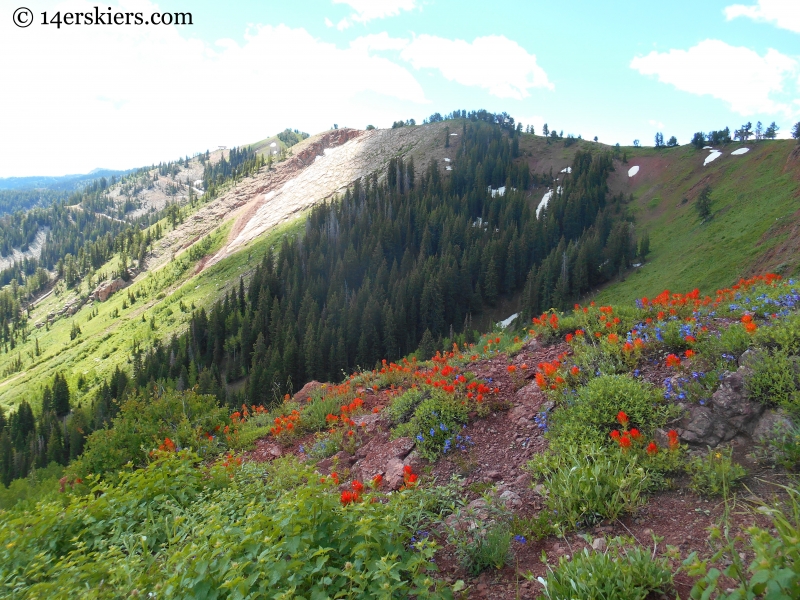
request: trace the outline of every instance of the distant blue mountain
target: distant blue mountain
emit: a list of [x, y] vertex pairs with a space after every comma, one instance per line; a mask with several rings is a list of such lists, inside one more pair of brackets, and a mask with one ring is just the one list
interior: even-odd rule
[[20, 191], [25, 190], [46, 189], [56, 191], [72, 191], [80, 188], [92, 181], [104, 177], [108, 179], [113, 176], [121, 177], [133, 171], [133, 169], [127, 170], [94, 169], [90, 173], [59, 176], [40, 176], [0, 178], [0, 190], [15, 190]]

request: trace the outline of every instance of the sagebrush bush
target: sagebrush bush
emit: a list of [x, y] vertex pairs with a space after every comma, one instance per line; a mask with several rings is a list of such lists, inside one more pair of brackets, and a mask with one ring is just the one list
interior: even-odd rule
[[764, 458], [770, 463], [779, 465], [788, 470], [797, 470], [800, 466], [800, 425], [786, 425], [781, 423], [776, 425], [772, 432], [765, 439], [760, 442], [759, 455]]
[[555, 453], [549, 452], [536, 456], [528, 465], [534, 480], [542, 483], [546, 492], [546, 504], [554, 522], [566, 530], [590, 526], [606, 518], [614, 518], [633, 511], [644, 502], [646, 493], [651, 485], [651, 475], [640, 463], [638, 456], [634, 453], [624, 453], [620, 449], [598, 444], [589, 444], [570, 448], [562, 447]]
[[650, 551], [637, 545], [632, 546], [632, 540], [623, 540], [616, 538], [609, 542], [607, 552], [590, 552], [587, 548], [571, 558], [560, 557], [558, 566], [554, 568], [546, 578], [537, 578], [544, 587], [544, 596], [549, 599], [558, 600], [577, 598], [584, 600], [641, 600], [671, 591], [673, 576], [668, 561], [663, 558], [654, 558]]

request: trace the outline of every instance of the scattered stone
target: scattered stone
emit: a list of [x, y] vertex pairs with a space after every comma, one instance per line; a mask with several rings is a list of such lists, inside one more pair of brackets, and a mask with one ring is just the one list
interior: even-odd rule
[[605, 538], [599, 537], [593, 540], [591, 545], [593, 549], [598, 552], [604, 552], [607, 547], [607, 543]]
[[516, 509], [521, 508], [523, 504], [522, 500], [518, 494], [510, 490], [506, 490], [501, 493], [499, 497], [500, 501], [507, 506], [510, 506]]

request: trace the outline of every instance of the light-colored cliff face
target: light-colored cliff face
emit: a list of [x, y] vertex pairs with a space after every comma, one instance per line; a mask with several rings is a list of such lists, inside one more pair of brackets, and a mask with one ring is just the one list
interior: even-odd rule
[[418, 172], [432, 159], [444, 162], [445, 157], [454, 158], [459, 136], [451, 137], [450, 147], [445, 149], [445, 124], [439, 123], [397, 129], [364, 131], [349, 129], [333, 130], [310, 138], [291, 148], [293, 156], [269, 170], [265, 167], [257, 174], [244, 180], [197, 212], [161, 240], [148, 260], [148, 269], [156, 268], [231, 218], [236, 219], [227, 243], [217, 254], [203, 264], [208, 267], [234, 252], [270, 229], [295, 217], [315, 204], [327, 200], [340, 193], [358, 179], [383, 170], [392, 157], [413, 157]]

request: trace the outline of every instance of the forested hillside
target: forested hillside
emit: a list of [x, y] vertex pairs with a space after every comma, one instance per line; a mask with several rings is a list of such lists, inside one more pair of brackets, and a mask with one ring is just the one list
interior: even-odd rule
[[[225, 384], [246, 377], [246, 386], [228, 399], [231, 404], [266, 404], [314, 379], [333, 380], [357, 366], [369, 367], [382, 358], [395, 359], [421, 347], [424, 355], [448, 340], [470, 340], [474, 335], [470, 320], [503, 297], [525, 289], [525, 311], [529, 314], [545, 306], [560, 306], [628, 266], [637, 249], [631, 223], [626, 220], [624, 195], [608, 196], [606, 181], [613, 164], [609, 152], [578, 152], [562, 190], [536, 218], [536, 204], [526, 191], [534, 177], [519, 158], [517, 129], [477, 121], [463, 124], [463, 138], [451, 177], [445, 179], [435, 163], [418, 174], [412, 161], [391, 160], [384, 181], [375, 176], [355, 184], [340, 200], [315, 208], [306, 221], [304, 235], [284, 240], [280, 248], [266, 254], [247, 285], [243, 281], [208, 311], [197, 311], [184, 334], [149, 350], [141, 361], [136, 358], [134, 378], [140, 387], [152, 381], [185, 390], [203, 377], [205, 389], [226, 398]], [[505, 183], [505, 195], [490, 192]]]

